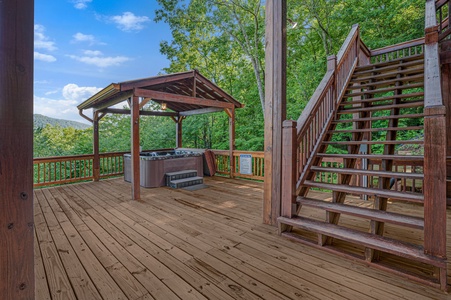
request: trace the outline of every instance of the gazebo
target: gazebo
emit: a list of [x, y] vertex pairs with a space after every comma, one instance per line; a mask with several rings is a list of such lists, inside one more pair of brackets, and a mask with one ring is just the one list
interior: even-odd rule
[[[176, 127], [176, 148], [182, 147], [182, 121], [188, 116], [223, 111], [229, 116], [229, 148], [231, 162], [233, 157], [232, 153], [235, 143], [235, 109], [245, 107], [243, 105], [196, 70], [176, 73], [152, 77], [116, 83], [112, 83], [79, 105], [77, 107], [81, 116], [93, 123], [93, 149], [94, 155], [93, 166], [94, 180], [98, 181], [100, 172], [99, 143], [99, 120], [108, 113], [119, 114], [131, 114], [131, 150], [132, 172], [132, 198], [136, 200], [140, 199], [139, 126], [140, 116], [165, 116], [170, 117], [174, 120]], [[155, 111], [142, 109], [151, 100], [160, 105], [160, 109]], [[128, 103], [129, 109], [121, 109], [112, 107], [123, 102]], [[88, 117], [83, 112], [88, 109], [94, 110], [92, 118]]]

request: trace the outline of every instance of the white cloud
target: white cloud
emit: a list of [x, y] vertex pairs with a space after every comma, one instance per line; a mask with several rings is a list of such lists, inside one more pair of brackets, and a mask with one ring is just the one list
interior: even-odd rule
[[71, 58], [80, 62], [82, 62], [90, 65], [94, 65], [101, 68], [104, 68], [112, 66], [117, 66], [125, 62], [130, 60], [130, 58], [123, 56], [108, 57], [102, 56], [83, 56], [67, 55]]
[[34, 54], [34, 59], [46, 62], [55, 62], [57, 60], [54, 56], [46, 54], [43, 54], [35, 51]]
[[120, 30], [125, 31], [138, 31], [144, 28], [144, 23], [148, 22], [151, 20], [146, 16], [135, 16], [133, 13], [129, 12], [124, 12], [122, 15], [114, 16], [109, 17], [109, 20], [117, 24], [117, 26]]
[[87, 35], [79, 32], [73, 35], [73, 42], [87, 42], [93, 44], [95, 41], [95, 37], [92, 35]]
[[35, 23], [34, 28], [34, 45], [35, 49], [44, 49], [48, 51], [53, 51], [57, 50], [57, 47], [56, 47], [54, 42], [49, 39], [44, 33], [45, 31], [45, 27], [41, 25]]
[[34, 96], [34, 113], [39, 114], [45, 115], [50, 117], [57, 118], [79, 121], [78, 112], [77, 106], [78, 102], [73, 100], [58, 100], [42, 97]]
[[83, 53], [88, 56], [100, 56], [104, 54], [100, 51], [96, 50], [85, 50]]
[[[83, 87], [73, 83], [69, 83], [62, 88], [62, 97], [56, 98], [56, 99], [45, 97], [34, 96], [34, 113], [41, 114], [51, 117], [82, 122], [87, 123], [87, 121], [79, 116], [77, 107], [76, 106], [94, 94], [101, 90], [101, 88], [93, 87]], [[45, 94], [49, 95], [59, 91], [52, 91]], [[86, 115], [91, 115], [88, 111]]]
[[101, 88], [93, 87], [81, 87], [76, 84], [71, 83], [64, 86], [62, 92], [63, 97], [67, 100], [71, 100], [77, 102], [79, 102], [88, 98], [101, 90]]
[[74, 3], [74, 7], [78, 9], [85, 9], [87, 7], [87, 3], [89, 3], [93, 1], [91, 0], [73, 0], [72, 2]]
[[58, 89], [50, 91], [49, 91], [45, 93], [46, 96], [58, 93], [60, 90]]

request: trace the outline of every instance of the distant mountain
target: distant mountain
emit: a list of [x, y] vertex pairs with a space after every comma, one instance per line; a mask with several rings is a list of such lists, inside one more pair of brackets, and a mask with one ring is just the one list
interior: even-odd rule
[[45, 125], [49, 124], [53, 126], [59, 126], [63, 128], [70, 127], [72, 127], [76, 129], [85, 129], [91, 127], [91, 126], [86, 124], [74, 121], [53, 118], [49, 117], [39, 114], [34, 114], [34, 128], [41, 128], [45, 127]]

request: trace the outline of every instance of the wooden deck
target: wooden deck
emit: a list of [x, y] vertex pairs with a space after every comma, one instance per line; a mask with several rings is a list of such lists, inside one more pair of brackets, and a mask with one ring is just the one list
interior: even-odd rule
[[[116, 179], [35, 190], [35, 216], [36, 234], [35, 253], [36, 299], [245, 299], [449, 299], [450, 296], [432, 288], [408, 281], [400, 277], [359, 264], [288, 240], [278, 236], [276, 228], [262, 224], [262, 183], [220, 178], [206, 179], [207, 188], [195, 191], [177, 190], [166, 188], [142, 189], [142, 202], [130, 201], [130, 185], [119, 178]], [[451, 222], [451, 214], [448, 212], [448, 230]], [[448, 232], [448, 244], [451, 239]], [[451, 253], [448, 246], [448, 258]]]

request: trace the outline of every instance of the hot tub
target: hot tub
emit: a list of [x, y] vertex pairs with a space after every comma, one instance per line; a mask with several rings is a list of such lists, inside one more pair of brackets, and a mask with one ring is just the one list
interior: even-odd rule
[[[170, 150], [168, 151], [142, 152], [140, 154], [140, 185], [143, 187], [149, 188], [165, 186], [165, 174], [167, 173], [188, 170], [197, 170], [197, 176], [203, 177], [203, 161], [202, 154], [184, 150]], [[131, 154], [124, 154], [124, 180], [130, 182], [131, 182]]]

